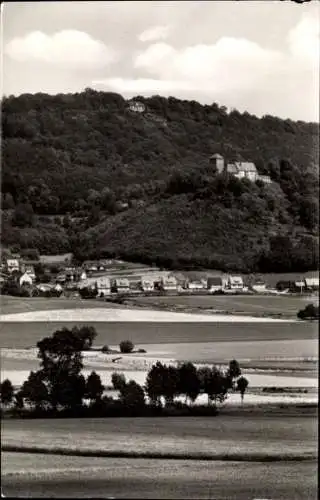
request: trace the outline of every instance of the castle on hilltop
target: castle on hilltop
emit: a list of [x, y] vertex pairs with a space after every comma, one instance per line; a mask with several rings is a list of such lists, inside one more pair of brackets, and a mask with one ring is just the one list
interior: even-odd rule
[[261, 175], [259, 174], [255, 165], [253, 162], [245, 162], [235, 161], [231, 163], [225, 163], [223, 156], [217, 153], [210, 156], [210, 164], [214, 165], [218, 174], [225, 172], [234, 176], [240, 179], [246, 178], [253, 182], [259, 180], [265, 183], [269, 184], [272, 182], [270, 177], [266, 175]]

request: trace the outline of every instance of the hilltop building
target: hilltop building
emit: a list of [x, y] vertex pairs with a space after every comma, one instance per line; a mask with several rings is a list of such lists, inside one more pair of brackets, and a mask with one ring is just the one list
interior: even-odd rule
[[146, 108], [145, 106], [142, 102], [135, 100], [133, 100], [129, 102], [129, 107], [130, 111], [141, 113], [143, 113], [144, 112]]
[[240, 179], [246, 178], [252, 182], [259, 180], [265, 183], [269, 184], [272, 182], [270, 177], [265, 175], [259, 175], [259, 174], [255, 165], [253, 162], [245, 162], [235, 161], [231, 163], [225, 163], [223, 156], [217, 153], [210, 157], [210, 163], [215, 167], [218, 174], [225, 172], [234, 176]]

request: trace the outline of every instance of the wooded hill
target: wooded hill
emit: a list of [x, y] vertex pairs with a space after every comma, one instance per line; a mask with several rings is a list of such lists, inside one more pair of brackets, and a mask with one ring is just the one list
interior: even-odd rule
[[[15, 249], [36, 248], [42, 253], [53, 254], [72, 251], [78, 259], [113, 256], [171, 267], [208, 267], [225, 270], [244, 271], [295, 271], [316, 269], [318, 261], [318, 149], [319, 125], [267, 116], [260, 119], [248, 113], [230, 112], [218, 104], [202, 105], [196, 102], [156, 96], [150, 98], [136, 97], [146, 108], [143, 113], [130, 111], [128, 102], [119, 94], [87, 90], [81, 93], [51, 96], [44, 94], [13, 96], [2, 99], [2, 243]], [[270, 175], [274, 182], [270, 185], [239, 180], [225, 174], [217, 175], [208, 158], [217, 151], [227, 160], [254, 161], [260, 174]]]

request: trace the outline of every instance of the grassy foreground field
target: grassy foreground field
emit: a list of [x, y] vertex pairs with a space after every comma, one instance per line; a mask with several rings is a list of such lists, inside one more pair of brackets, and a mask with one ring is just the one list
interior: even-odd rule
[[62, 498], [143, 498], [180, 499], [193, 498], [198, 499], [245, 500], [257, 498], [271, 498], [279, 500], [315, 500], [317, 496], [316, 478], [317, 470], [317, 462], [289, 462], [261, 463], [219, 462], [171, 460], [130, 459], [73, 457], [58, 457], [32, 454], [2, 453], [2, 491], [9, 497], [24, 496], [34, 498]]
[[73, 419], [43, 420], [2, 420], [1, 446], [4, 451], [19, 450], [37, 451], [44, 450], [55, 452], [69, 451], [78, 454], [89, 452], [98, 456], [102, 453], [129, 453], [151, 455], [199, 458], [204, 457], [232, 459], [236, 460], [265, 459], [315, 458], [317, 447], [317, 425], [315, 409], [311, 409], [303, 416], [285, 410], [277, 414], [265, 414], [254, 411], [241, 415], [241, 409], [238, 415], [221, 415], [213, 418], [197, 417], [192, 418], [174, 417], [161, 418], [85, 419], [77, 419], [76, 424]]
[[245, 500], [257, 498], [271, 498], [279, 500], [315, 500], [317, 496], [316, 478], [317, 470], [317, 462], [284, 462], [266, 463], [214, 462], [200, 461], [133, 459], [70, 457], [57, 457], [32, 454], [2, 453], [2, 491], [9, 497], [23, 496], [37, 498], [62, 498], [139, 498], [184, 499], [188, 498], [230, 500]]

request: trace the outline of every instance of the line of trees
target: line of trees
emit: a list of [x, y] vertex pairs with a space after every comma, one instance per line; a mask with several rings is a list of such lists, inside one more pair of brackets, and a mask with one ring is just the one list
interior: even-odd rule
[[46, 337], [37, 343], [40, 368], [37, 372], [31, 371], [28, 378], [16, 392], [10, 380], [6, 379], [1, 384], [1, 402], [4, 409], [12, 404], [17, 411], [25, 410], [24, 413], [46, 415], [56, 415], [61, 414], [75, 416], [92, 414], [101, 416], [114, 415], [146, 415], [150, 408], [161, 414], [161, 410], [179, 405], [175, 398], [185, 396], [184, 408], [191, 407], [201, 393], [207, 394], [209, 407], [214, 411], [218, 402], [224, 402], [230, 391], [240, 391], [242, 401], [249, 382], [241, 374], [239, 363], [235, 360], [230, 361], [228, 369], [224, 370], [214, 366], [197, 368], [191, 363], [183, 363], [177, 366], [168, 366], [159, 362], [152, 366], [148, 373], [144, 388], [132, 379], [127, 382], [124, 375], [116, 372], [112, 374], [112, 382], [114, 390], [119, 392], [119, 398], [116, 400], [104, 394], [105, 390], [99, 375], [93, 371], [85, 378], [81, 372], [83, 368], [83, 351], [91, 348], [96, 335], [95, 328], [86, 326], [81, 328], [75, 327], [70, 330], [63, 328], [54, 332], [51, 337]]

